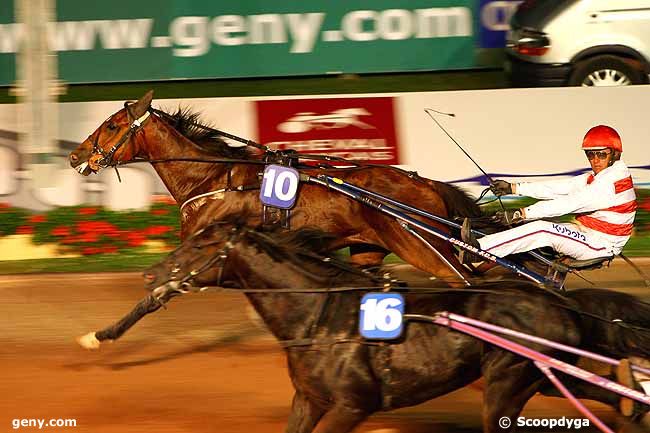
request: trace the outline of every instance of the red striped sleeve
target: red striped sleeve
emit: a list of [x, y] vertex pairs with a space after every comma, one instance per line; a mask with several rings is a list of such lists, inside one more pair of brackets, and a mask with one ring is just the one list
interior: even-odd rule
[[609, 235], [620, 236], [628, 236], [632, 234], [633, 224], [618, 224], [606, 222], [586, 215], [581, 215], [576, 218], [580, 223], [589, 228]]
[[619, 193], [633, 188], [633, 184], [631, 176], [627, 177], [629, 178], [622, 179], [614, 183], [615, 189], [615, 193], [617, 194]]
[[602, 210], [607, 211], [609, 211], [619, 213], [628, 213], [635, 212], [637, 209], [637, 203], [636, 199], [631, 201], [620, 205], [610, 207]]

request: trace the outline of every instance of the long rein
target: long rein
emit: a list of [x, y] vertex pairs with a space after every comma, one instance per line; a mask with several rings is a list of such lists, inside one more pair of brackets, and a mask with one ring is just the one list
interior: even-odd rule
[[[270, 294], [274, 293], [293, 294], [311, 294], [320, 293], [325, 294], [357, 292], [366, 292], [374, 290], [403, 292], [414, 294], [504, 294], [503, 290], [491, 289], [443, 288], [401, 286], [394, 284], [400, 281], [391, 278], [389, 273], [385, 273], [382, 277], [375, 276], [364, 270], [359, 269], [344, 261], [328, 256], [322, 255], [303, 249], [297, 249], [292, 255], [305, 257], [318, 262], [330, 264], [345, 272], [370, 279], [374, 283], [382, 284], [373, 286], [346, 286], [293, 289], [287, 288], [271, 289], [229, 288], [218, 286], [204, 286], [193, 290], [177, 291], [181, 293], [192, 291], [202, 292], [208, 290], [223, 292], [249, 293], [253, 294], [258, 293]], [[553, 305], [583, 316], [611, 325], [617, 326], [631, 332], [636, 332], [650, 333], [650, 328], [629, 324], [619, 319], [611, 319], [558, 302]], [[221, 274], [229, 253], [233, 248], [239, 233], [234, 232], [223, 249], [216, 253], [210, 261], [197, 270], [191, 271], [182, 281], [187, 282], [200, 273], [206, 271], [209, 267], [221, 262], [219, 277], [217, 284], [221, 284]], [[270, 237], [262, 233], [250, 231], [244, 233], [258, 243], [272, 241]], [[537, 287], [561, 300], [575, 304], [575, 301], [560, 293], [542, 286]], [[319, 276], [301, 268], [301, 273], [313, 277]], [[516, 283], [520, 280], [501, 280], [493, 283]], [[520, 294], [521, 298], [526, 298], [526, 294]], [[436, 279], [444, 283], [445, 279]], [[300, 346], [308, 345], [301, 342]], [[345, 339], [339, 342], [349, 341]], [[161, 299], [157, 299], [161, 304]]]
[[[215, 128], [210, 127], [194, 121], [188, 121], [190, 125], [204, 130], [233, 140], [241, 143], [248, 147], [252, 147], [263, 151], [266, 156], [271, 156], [276, 155], [280, 157], [297, 158], [297, 159], [340, 163], [350, 166], [359, 168], [372, 167], [389, 168], [402, 173], [423, 183], [427, 181], [414, 171], [410, 171], [394, 166], [361, 162], [333, 156], [320, 154], [300, 154], [290, 151], [274, 150], [265, 145], [238, 136]], [[153, 163], [176, 162], [221, 163], [243, 164], [256, 165], [268, 165], [268, 161], [260, 160], [229, 158], [198, 158], [177, 157], [173, 158], [152, 159], [138, 158], [126, 161], [115, 161], [113, 166], [121, 166], [144, 162]], [[150, 107], [149, 112], [156, 114], [162, 119], [168, 118], [169, 114], [156, 108]], [[319, 164], [317, 168], [325, 168], [335, 169], [335, 166], [328, 164]], [[314, 167], [305, 165], [297, 168], [309, 168], [313, 169]]]

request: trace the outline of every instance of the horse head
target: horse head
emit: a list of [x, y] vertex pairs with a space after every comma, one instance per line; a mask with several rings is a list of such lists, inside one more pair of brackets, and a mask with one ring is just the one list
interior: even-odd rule
[[143, 273], [146, 289], [157, 294], [167, 291], [185, 291], [199, 288], [210, 285], [220, 285], [232, 276], [230, 266], [233, 262], [235, 254], [232, 250], [238, 248], [244, 234], [248, 228], [240, 224], [217, 222], [209, 225], [199, 231], [185, 241], [161, 261], [147, 268]]
[[95, 173], [108, 166], [114, 165], [118, 162], [132, 160], [137, 154], [136, 135], [142, 128], [149, 116], [149, 112], [154, 92], [151, 90], [137, 101], [132, 103], [126, 102], [123, 108], [112, 115], [105, 121], [68, 156], [71, 166], [84, 176]]

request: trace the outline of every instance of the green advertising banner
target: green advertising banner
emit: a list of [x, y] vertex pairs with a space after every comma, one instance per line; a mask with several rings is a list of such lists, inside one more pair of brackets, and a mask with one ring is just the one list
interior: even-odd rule
[[[180, 0], [90, 2], [85, 0], [58, 0], [57, 5], [57, 22], [48, 26], [47, 36], [53, 50], [58, 53], [59, 78], [70, 83], [269, 76], [426, 70], [466, 68], [474, 66], [476, 16], [476, 2], [471, 0], [307, 0], [300, 2], [292, 0], [232, 0], [228, 1]], [[4, 0], [0, 18], [0, 84], [11, 84], [15, 79], [15, 54], [24, 36], [21, 25], [13, 23], [13, 0]]]

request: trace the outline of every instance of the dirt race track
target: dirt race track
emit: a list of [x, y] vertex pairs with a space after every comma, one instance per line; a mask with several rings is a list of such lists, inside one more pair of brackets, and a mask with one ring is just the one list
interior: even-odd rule
[[[2, 326], [0, 337], [0, 431], [115, 432], [267, 433], [284, 431], [292, 394], [282, 351], [272, 338], [248, 318], [245, 299], [241, 294], [208, 293], [188, 295], [172, 301], [166, 311], [162, 310], [147, 317], [120, 340], [92, 353], [80, 348], [73, 338], [89, 331], [100, 329], [122, 316], [144, 295], [139, 274], [90, 274], [0, 276], [0, 322]], [[481, 432], [481, 384], [477, 383], [464, 389], [416, 407], [373, 416], [356, 431], [382, 433]], [[620, 259], [610, 269], [587, 273], [601, 286], [646, 297], [650, 292], [634, 272]], [[559, 399], [536, 397], [528, 405], [523, 415], [530, 418], [555, 417], [582, 418], [567, 402]], [[610, 408], [596, 403], [588, 405], [616, 431], [638, 431]], [[77, 427], [13, 427], [12, 419], [75, 419]], [[550, 430], [532, 426], [518, 431], [544, 432]], [[650, 274], [650, 259], [637, 261]], [[572, 279], [571, 286], [586, 285]], [[596, 432], [594, 426], [579, 431]], [[556, 428], [553, 432], [567, 431]]]

